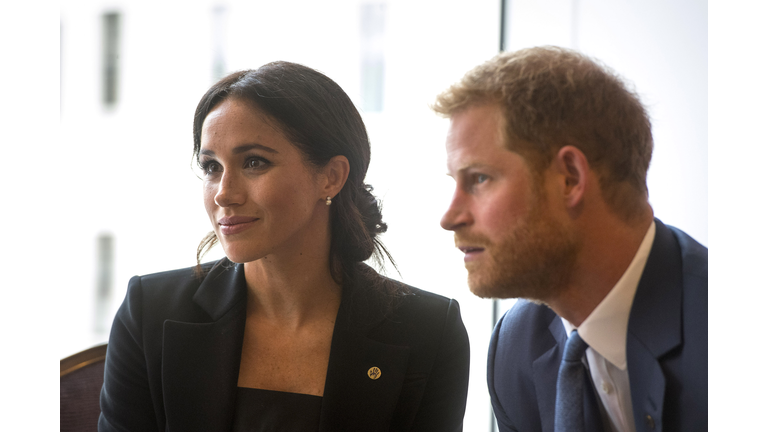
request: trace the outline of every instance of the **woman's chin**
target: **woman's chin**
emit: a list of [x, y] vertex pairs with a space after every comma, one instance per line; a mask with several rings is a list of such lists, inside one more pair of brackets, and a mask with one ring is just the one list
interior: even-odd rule
[[242, 264], [259, 260], [264, 256], [261, 254], [255, 253], [252, 251], [248, 251], [238, 250], [234, 248], [224, 248], [224, 252], [226, 256], [231, 262], [236, 263]]

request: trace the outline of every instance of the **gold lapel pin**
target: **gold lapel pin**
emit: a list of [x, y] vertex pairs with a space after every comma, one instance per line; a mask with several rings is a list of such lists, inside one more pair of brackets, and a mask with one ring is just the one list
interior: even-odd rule
[[373, 380], [376, 380], [380, 378], [381, 374], [381, 370], [377, 367], [374, 366], [369, 369], [367, 373], [369, 378]]

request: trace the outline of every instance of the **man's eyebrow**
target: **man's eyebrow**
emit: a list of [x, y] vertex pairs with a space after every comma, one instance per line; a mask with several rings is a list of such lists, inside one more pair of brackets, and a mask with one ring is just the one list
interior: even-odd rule
[[450, 177], [454, 177], [454, 173], [457, 175], [461, 175], [471, 170], [481, 170], [485, 171], [490, 169], [489, 165], [480, 162], [476, 162], [463, 166], [457, 170], [456, 169], [453, 173], [449, 170], [446, 174]]
[[[280, 152], [270, 147], [255, 143], [251, 144], [245, 144], [234, 148], [232, 152], [234, 154], [241, 154], [247, 152], [251, 150], [261, 150], [269, 153], [276, 154]], [[216, 154], [211, 150], [205, 149], [207, 150], [201, 150], [200, 153], [202, 155], [213, 156]]]

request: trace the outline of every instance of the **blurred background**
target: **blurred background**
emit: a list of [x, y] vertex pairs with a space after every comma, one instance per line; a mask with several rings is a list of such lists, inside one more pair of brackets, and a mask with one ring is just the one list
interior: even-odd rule
[[[388, 276], [458, 300], [471, 341], [472, 361], [465, 431], [491, 431], [493, 427], [485, 377], [487, 342], [495, 320], [514, 302], [479, 300], [468, 291], [461, 253], [454, 249], [452, 233], [441, 230], [438, 222], [452, 195], [453, 181], [446, 176], [444, 142], [448, 121], [435, 116], [428, 107], [436, 95], [472, 68], [500, 51], [549, 44], [574, 48], [603, 61], [634, 86], [650, 112], [654, 128], [655, 150], [648, 178], [650, 198], [657, 217], [708, 245], [707, 58], [707, 2], [703, 0], [666, 1], [568, 0], [309, 0], [281, 1], [61, 0], [60, 5], [60, 127], [56, 171], [42, 174], [52, 183], [47, 200], [55, 210], [57, 228], [48, 240], [58, 246], [49, 259], [67, 262], [59, 275], [39, 270], [55, 287], [53, 299], [60, 314], [53, 349], [59, 359], [107, 340], [112, 320], [131, 276], [194, 265], [197, 243], [211, 229], [202, 205], [200, 181], [191, 170], [192, 116], [199, 98], [219, 78], [235, 70], [254, 68], [276, 59], [301, 63], [323, 72], [341, 85], [361, 111], [371, 138], [372, 160], [367, 179], [382, 202], [389, 231], [383, 238], [400, 270], [386, 269]], [[213, 249], [206, 261], [222, 256], [221, 249]]]

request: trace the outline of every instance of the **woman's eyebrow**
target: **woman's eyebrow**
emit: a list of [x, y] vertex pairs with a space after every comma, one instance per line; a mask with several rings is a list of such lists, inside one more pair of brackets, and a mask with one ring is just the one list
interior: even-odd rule
[[[270, 147], [255, 143], [251, 144], [246, 144], [239, 146], [235, 147], [232, 152], [234, 154], [241, 154], [255, 149], [264, 151], [269, 153], [276, 154], [280, 152]], [[214, 156], [215, 152], [209, 149], [205, 149], [198, 152], [202, 155], [210, 156]]]
[[255, 149], [264, 151], [275, 154], [280, 152], [272, 148], [264, 145], [253, 143], [251, 144], [247, 144], [236, 147], [232, 150], [234, 154], [240, 154]]

